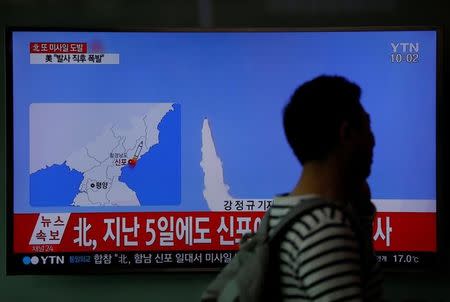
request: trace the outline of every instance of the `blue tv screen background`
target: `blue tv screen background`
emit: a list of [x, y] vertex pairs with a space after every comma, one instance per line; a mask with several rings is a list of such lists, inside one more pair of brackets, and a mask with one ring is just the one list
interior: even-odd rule
[[[196, 211], [209, 210], [203, 194], [204, 176], [201, 165], [202, 125], [204, 118], [208, 118], [217, 153], [222, 162], [225, 181], [232, 196], [246, 198], [269, 198], [293, 189], [301, 169], [287, 144], [282, 127], [282, 110], [295, 88], [304, 82], [322, 74], [341, 75], [358, 84], [362, 89], [361, 102], [370, 115], [376, 140], [372, 173], [369, 179], [374, 199], [436, 199], [436, 31], [357, 31], [353, 32], [189, 32], [14, 32], [12, 36], [13, 56], [14, 213], [40, 212], [39, 207], [45, 206], [45, 212], [72, 211]], [[67, 204], [40, 204], [31, 202], [30, 185], [30, 123], [30, 109], [32, 104], [115, 103], [167, 103], [177, 104], [173, 114], [174, 126], [160, 132], [161, 137], [172, 137], [164, 131], [178, 131], [180, 153], [171, 155], [161, 151], [168, 165], [177, 165], [179, 174], [162, 176], [165, 167], [159, 159], [149, 163], [154, 169], [149, 171], [149, 179], [166, 177], [164, 181], [174, 190], [176, 203], [144, 204], [138, 209], [134, 207], [71, 207]], [[64, 65], [30, 64], [30, 46], [31, 42], [83, 42], [88, 44], [88, 53], [94, 44], [97, 52], [119, 54], [121, 63], [109, 65]], [[418, 62], [392, 62], [393, 43], [419, 43]], [[72, 184], [82, 181], [76, 171], [69, 171], [74, 182], [61, 189], [60, 195], [78, 188]], [[35, 179], [41, 191], [54, 190], [45, 179]], [[73, 123], [89, 123], [89, 113], [84, 120], [76, 118]], [[47, 176], [59, 180], [63, 170]]]

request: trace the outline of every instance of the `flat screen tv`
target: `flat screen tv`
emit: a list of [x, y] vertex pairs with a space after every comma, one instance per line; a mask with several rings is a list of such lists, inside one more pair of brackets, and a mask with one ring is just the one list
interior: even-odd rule
[[370, 184], [377, 214], [374, 220], [373, 240], [379, 261], [385, 266], [422, 268], [431, 266], [436, 261], [437, 243], [437, 158], [436, 113], [438, 94], [438, 31], [433, 28], [398, 28], [213, 30], [201, 31], [190, 29], [151, 30], [143, 32], [10, 28], [8, 32], [8, 101], [8, 194], [8, 274], [78, 273], [167, 270], [199, 270], [219, 269], [231, 260], [244, 233], [255, 231], [275, 195], [291, 190], [301, 170], [285, 139], [282, 127], [282, 109], [297, 86], [321, 74], [342, 75], [362, 87], [361, 102], [371, 117], [376, 143]]

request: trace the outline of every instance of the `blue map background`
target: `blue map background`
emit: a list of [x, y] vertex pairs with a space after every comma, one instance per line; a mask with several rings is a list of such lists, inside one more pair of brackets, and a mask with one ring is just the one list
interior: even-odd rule
[[73, 201], [79, 191], [79, 187], [83, 179], [83, 175], [81, 172], [71, 169], [67, 165], [65, 161], [62, 165], [55, 164], [35, 172], [30, 175], [30, 204], [33, 206], [69, 206]]

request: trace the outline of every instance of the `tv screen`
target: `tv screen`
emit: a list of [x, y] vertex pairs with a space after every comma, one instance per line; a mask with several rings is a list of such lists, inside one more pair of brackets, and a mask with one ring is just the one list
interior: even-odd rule
[[293, 92], [301, 83], [323, 74], [344, 76], [362, 87], [361, 102], [371, 118], [376, 144], [370, 184], [377, 211], [374, 221], [373, 240], [378, 259], [383, 265], [420, 268], [432, 265], [436, 254], [436, 120], [437, 78], [437, 30], [403, 28], [305, 31], [173, 31], [117, 32], [11, 29], [9, 33], [9, 145], [9, 201], [8, 273], [17, 274], [113, 272], [168, 269], [183, 270], [217, 269], [227, 264], [236, 252], [243, 234], [255, 231], [275, 195], [291, 191], [302, 169], [287, 144], [282, 127], [282, 110]]

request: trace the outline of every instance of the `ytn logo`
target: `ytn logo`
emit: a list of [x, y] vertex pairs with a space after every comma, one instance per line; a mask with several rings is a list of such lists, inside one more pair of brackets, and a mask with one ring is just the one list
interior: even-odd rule
[[394, 53], [400, 52], [407, 53], [418, 53], [419, 51], [419, 44], [418, 42], [414, 43], [406, 42], [402, 42], [398, 43], [391, 43], [391, 46]]
[[29, 256], [25, 256], [22, 261], [23, 261], [24, 264], [27, 265], [31, 264], [36, 265], [40, 263], [45, 264], [43, 265], [48, 264], [52, 265], [57, 264], [64, 264], [64, 256], [39, 256], [41, 257], [34, 256], [30, 258]]

